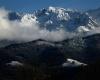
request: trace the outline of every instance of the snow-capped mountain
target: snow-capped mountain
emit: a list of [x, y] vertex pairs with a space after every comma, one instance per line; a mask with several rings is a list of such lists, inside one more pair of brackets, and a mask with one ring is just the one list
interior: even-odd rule
[[[98, 27], [99, 27], [95, 20], [86, 12], [81, 12], [76, 10], [60, 8], [61, 7], [47, 7], [49, 8], [40, 9], [42, 10], [37, 10], [32, 13], [21, 13], [13, 12], [5, 10], [4, 10], [0, 12], [4, 12], [0, 15], [2, 17], [0, 18], [2, 21], [0, 23], [1, 24], [0, 31], [2, 34], [0, 36], [0, 48], [2, 44], [4, 46], [12, 43], [12, 41], [15, 42], [18, 40], [19, 43], [21, 41], [19, 40], [26, 41], [31, 41], [39, 39], [42, 39], [50, 41], [61, 41], [66, 39], [71, 38], [74, 36], [76, 37], [78, 32], [78, 35], [84, 36], [83, 32], [84, 33], [86, 32], [85, 36], [86, 35], [90, 34], [88, 35], [94, 34], [92, 30], [93, 30]], [[5, 13], [8, 15], [3, 15], [3, 13]], [[7, 44], [4, 45], [4, 43], [5, 43]], [[11, 41], [6, 41], [9, 40]], [[91, 34], [90, 33], [91, 31]], [[3, 43], [2, 42], [3, 40]]]
[[37, 23], [41, 28], [45, 28], [51, 31], [52, 30], [56, 30], [63, 29], [70, 32], [85, 32], [95, 29], [95, 27], [98, 27], [98, 24], [91, 18], [93, 17], [90, 17], [87, 13], [83, 13], [75, 10], [60, 8], [61, 7], [48, 7], [50, 8], [45, 8], [40, 10], [34, 11], [33, 14], [25, 14], [20, 16], [20, 15], [16, 13], [17, 14], [13, 13], [10, 13], [9, 17], [10, 15], [9, 19], [14, 20], [21, 20], [21, 22], [26, 24], [27, 25], [32, 25], [33, 23]]
[[[36, 11], [35, 11], [31, 14], [22, 14], [14, 12], [7, 12], [3, 10], [0, 15], [0, 41], [0, 80], [33, 80], [33, 76], [35, 80], [82, 80], [86, 80], [88, 79], [84, 79], [87, 75], [88, 74], [90, 75], [89, 77], [90, 79], [92, 74], [94, 76], [98, 71], [100, 74], [100, 31], [96, 34], [95, 31], [96, 27], [99, 27], [97, 23], [90, 17], [88, 13], [85, 13], [74, 10], [61, 8], [57, 7], [51, 7], [43, 9]], [[71, 34], [67, 34], [67, 32], [70, 33], [77, 33], [81, 34], [86, 32], [86, 36], [75, 36], [71, 38], [65, 38], [69, 36], [71, 37]], [[63, 30], [59, 33], [60, 28], [61, 29]], [[35, 78], [38, 77], [42, 79]]]

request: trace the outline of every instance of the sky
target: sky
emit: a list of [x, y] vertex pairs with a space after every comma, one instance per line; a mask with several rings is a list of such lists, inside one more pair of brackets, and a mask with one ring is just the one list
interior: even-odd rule
[[81, 10], [85, 10], [99, 8], [100, 6], [100, 0], [0, 0], [0, 7], [3, 7], [10, 10], [21, 12], [31, 12], [38, 9], [45, 8], [50, 7], [48, 6], [60, 7], [69, 8]]

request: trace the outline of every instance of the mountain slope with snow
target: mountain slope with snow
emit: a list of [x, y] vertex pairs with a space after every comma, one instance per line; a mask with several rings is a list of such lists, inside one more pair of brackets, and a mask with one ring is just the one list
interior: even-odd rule
[[[60, 8], [61, 7], [48, 7], [50, 8], [45, 8], [40, 10], [34, 11], [33, 14], [24, 14], [21, 18], [21, 22], [27, 24], [27, 26], [28, 26], [33, 23], [38, 23], [38, 24], [41, 28], [45, 28], [51, 31], [52, 30], [56, 30], [63, 29], [69, 32], [80, 32], [89, 31], [95, 29], [95, 27], [98, 27], [98, 24], [91, 18], [93, 17], [90, 17], [87, 13], [83, 13], [75, 10]], [[15, 14], [14, 12], [12, 15], [11, 14], [10, 12], [10, 16], [12, 16], [14, 16]], [[17, 16], [19, 15], [17, 13], [16, 16], [15, 17], [17, 20], [19, 17], [17, 18], [16, 17]], [[9, 18], [12, 19], [11, 17]]]
[[88, 12], [90, 16], [92, 16], [95, 21], [100, 25], [99, 21], [100, 23], [100, 8], [98, 8], [96, 9], [89, 10], [86, 12]]

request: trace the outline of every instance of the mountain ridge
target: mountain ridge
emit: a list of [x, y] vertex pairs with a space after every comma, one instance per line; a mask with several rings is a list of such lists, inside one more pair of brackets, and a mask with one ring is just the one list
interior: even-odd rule
[[[78, 32], [76, 31], [80, 32], [85, 31], [89, 31], [93, 29], [98, 26], [96, 22], [94, 21], [93, 21], [92, 17], [91, 17], [86, 13], [77, 11], [77, 10], [66, 9], [58, 7], [53, 7], [49, 6], [51, 7], [41, 9], [41, 10], [34, 11], [32, 14], [24, 14], [21, 18], [21, 19], [19, 18], [18, 20], [22, 20], [21, 21], [26, 23], [26, 25], [34, 23], [34, 22], [39, 24], [40, 27], [45, 28], [49, 30], [56, 30], [62, 28], [63, 28], [70, 32], [70, 31], [74, 32], [74, 31]], [[18, 14], [14, 14], [16, 13], [12, 14], [18, 16]], [[15, 21], [17, 19], [16, 17]]]

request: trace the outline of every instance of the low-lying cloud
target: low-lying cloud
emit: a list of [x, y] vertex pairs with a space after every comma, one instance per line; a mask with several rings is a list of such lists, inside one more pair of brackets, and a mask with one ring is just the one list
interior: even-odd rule
[[6, 40], [4, 39], [10, 40], [25, 41], [30, 41], [38, 39], [43, 39], [53, 41], [60, 41], [66, 38], [67, 35], [65, 30], [61, 29], [57, 30], [53, 31], [55, 30], [50, 31], [44, 28], [44, 29], [39, 27], [38, 23], [34, 22], [36, 21], [31, 22], [29, 21], [30, 22], [26, 21], [22, 21], [18, 20], [20, 21], [16, 20], [12, 21], [8, 19], [8, 15], [9, 11], [5, 10], [4, 8], [0, 8], [0, 40]]

